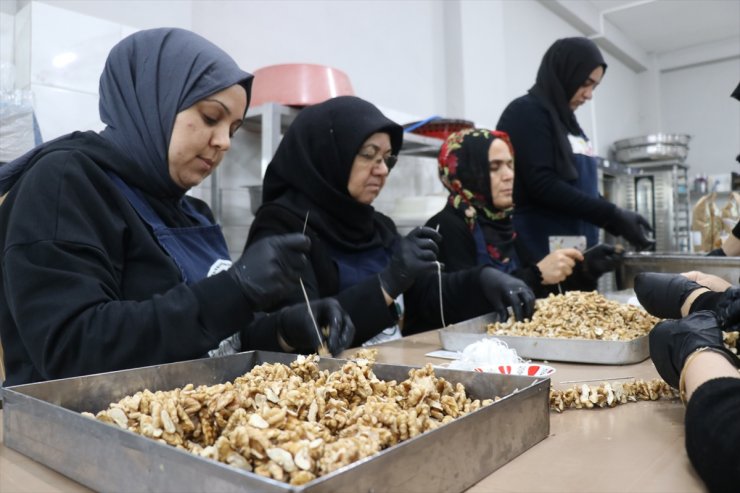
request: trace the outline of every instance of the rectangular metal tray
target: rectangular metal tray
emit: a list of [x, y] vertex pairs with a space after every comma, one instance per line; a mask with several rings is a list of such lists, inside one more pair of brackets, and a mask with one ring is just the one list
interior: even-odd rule
[[[464, 384], [469, 396], [480, 398], [506, 397], [495, 403], [433, 430], [384, 450], [377, 454], [298, 487], [270, 479], [183, 451], [111, 425], [82, 416], [81, 411], [96, 412], [123, 398], [145, 388], [155, 391], [181, 387], [188, 383], [212, 385], [232, 380], [264, 362], [290, 364], [296, 357], [289, 354], [252, 351], [233, 355], [4, 388], [3, 432], [5, 445], [97, 491], [201, 491], [218, 492], [255, 491], [286, 492], [385, 491], [449, 492], [465, 490], [549, 435], [549, 379], [436, 369], [435, 374], [451, 382]], [[372, 370], [381, 379], [402, 381], [408, 377], [409, 366], [376, 364]], [[339, 369], [346, 361], [322, 357], [319, 367], [333, 371]]]
[[452, 351], [461, 351], [470, 344], [485, 338], [495, 338], [506, 342], [510, 348], [515, 349], [520, 357], [528, 359], [610, 365], [621, 365], [638, 363], [649, 357], [648, 336], [643, 336], [630, 341], [615, 341], [515, 336], [496, 336], [487, 334], [487, 324], [498, 321], [498, 315], [491, 313], [442, 328], [439, 332], [440, 341], [444, 349]]

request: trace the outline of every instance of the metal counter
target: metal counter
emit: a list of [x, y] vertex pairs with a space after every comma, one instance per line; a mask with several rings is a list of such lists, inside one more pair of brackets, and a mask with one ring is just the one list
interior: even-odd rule
[[690, 271], [700, 271], [707, 274], [712, 274], [722, 278], [735, 285], [740, 281], [740, 257], [710, 257], [702, 255], [677, 253], [627, 253], [620, 267], [616, 274], [617, 288], [621, 290], [633, 287], [634, 277], [641, 272], [651, 272], [680, 273]]

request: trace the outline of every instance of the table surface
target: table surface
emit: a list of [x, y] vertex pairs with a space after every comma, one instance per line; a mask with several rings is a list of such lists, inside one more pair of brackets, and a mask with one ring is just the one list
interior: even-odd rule
[[[702, 492], [706, 489], [689, 462], [684, 445], [684, 409], [679, 400], [659, 400], [624, 404], [614, 408], [571, 410], [551, 414], [551, 430], [547, 438], [467, 490], [472, 493], [557, 492]], [[89, 492], [87, 488], [32, 460], [4, 446], [0, 427], [0, 492]], [[572, 387], [575, 383], [561, 383], [577, 380], [628, 378], [654, 379], [659, 376], [649, 359], [638, 364], [621, 366], [584, 365], [549, 362], [558, 371], [550, 377], [553, 387], [562, 389]], [[445, 360], [424, 356], [430, 352], [441, 348], [437, 331], [431, 331], [378, 345], [378, 362], [403, 365], [444, 364]], [[354, 351], [349, 349], [343, 356], [350, 356]], [[588, 384], [598, 385], [598, 381]]]

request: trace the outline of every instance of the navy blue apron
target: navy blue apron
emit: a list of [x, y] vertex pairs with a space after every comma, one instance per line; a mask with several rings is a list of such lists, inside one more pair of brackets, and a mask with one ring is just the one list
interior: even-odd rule
[[141, 191], [128, 185], [115, 174], [108, 172], [117, 188], [121, 191], [138, 214], [151, 228], [158, 243], [173, 260], [180, 270], [184, 281], [189, 285], [209, 276], [229, 268], [232, 264], [225, 239], [219, 225], [213, 223], [205, 216], [200, 213], [186, 200], [182, 200], [183, 211], [200, 222], [199, 226], [176, 228], [167, 227], [145, 199]]
[[[388, 265], [391, 257], [391, 251], [381, 246], [373, 249], [361, 252], [349, 253], [330, 248], [330, 255], [337, 266], [339, 278], [339, 291], [343, 291], [378, 273]], [[383, 330], [362, 344], [364, 346], [370, 346], [384, 342], [401, 338], [402, 334], [400, 327], [396, 324]], [[404, 304], [402, 294], [394, 301], [397, 314], [401, 317], [404, 312]]]
[[475, 243], [476, 249], [477, 265], [489, 265], [500, 271], [509, 274], [519, 267], [519, 262], [515, 254], [510, 257], [508, 262], [503, 262], [495, 259], [489, 254], [482, 230], [482, 229], [476, 220], [476, 222], [472, 233]]
[[[588, 221], [583, 220], [557, 212], [535, 206], [531, 206], [524, 209], [516, 209], [512, 217], [514, 228], [518, 235], [527, 246], [537, 261], [549, 254], [549, 236], [585, 236], [587, 240], [587, 248], [598, 244], [599, 228]], [[579, 146], [574, 143], [574, 138], [569, 136], [573, 147], [574, 165], [578, 173], [578, 179], [567, 182], [587, 195], [595, 198], [599, 196], [598, 189], [598, 172], [596, 159], [590, 154], [580, 152]]]

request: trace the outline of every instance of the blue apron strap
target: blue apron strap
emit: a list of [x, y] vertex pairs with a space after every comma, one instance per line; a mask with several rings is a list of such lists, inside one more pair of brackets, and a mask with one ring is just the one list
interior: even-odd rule
[[107, 173], [117, 187], [124, 195], [144, 221], [152, 227], [156, 231], [166, 229], [159, 217], [145, 199], [141, 197], [140, 192], [136, 191], [129, 186], [115, 173], [107, 171]]

